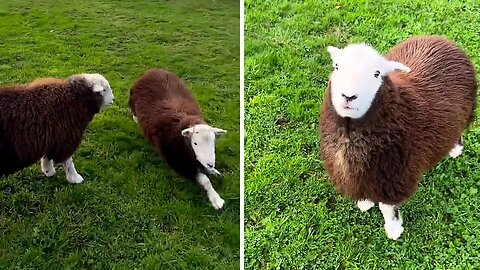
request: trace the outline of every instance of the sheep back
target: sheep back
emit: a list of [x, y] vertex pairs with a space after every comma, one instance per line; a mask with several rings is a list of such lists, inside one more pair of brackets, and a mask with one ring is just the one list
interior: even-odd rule
[[323, 103], [320, 122], [321, 140], [321, 149], [324, 166], [332, 181], [340, 192], [355, 200], [364, 199], [391, 204], [401, 204], [415, 193], [422, 173], [430, 169], [444, 158], [459, 140], [462, 133], [473, 120], [475, 113], [477, 85], [473, 66], [467, 56], [455, 45], [446, 39], [434, 36], [412, 38], [394, 47], [384, 58], [400, 62], [411, 68], [411, 72], [406, 74], [395, 72], [386, 76], [369, 110], [363, 117], [358, 119], [342, 118], [336, 114], [331, 102], [329, 82]]
[[148, 71], [138, 80], [134, 84], [131, 90], [130, 95], [129, 104], [133, 114], [137, 117], [139, 125], [143, 134], [147, 139], [156, 149], [166, 162], [179, 174], [190, 179], [195, 179], [196, 174], [202, 167], [197, 160], [189, 139], [181, 135], [182, 130], [197, 124], [205, 124], [200, 108], [182, 80], [172, 73], [164, 70], [156, 69]]

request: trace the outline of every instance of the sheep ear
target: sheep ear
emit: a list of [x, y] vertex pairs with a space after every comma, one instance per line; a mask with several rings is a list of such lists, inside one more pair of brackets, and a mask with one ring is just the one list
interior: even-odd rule
[[87, 84], [87, 83], [82, 76], [78, 75], [73, 75], [68, 78], [68, 82], [71, 87], [72, 87], [72, 91], [79, 91], [81, 92], [89, 89], [90, 88]]
[[411, 71], [411, 69], [405, 65], [399, 62], [393, 61], [387, 61], [387, 73], [393, 71], [398, 70], [396, 71], [401, 71], [407, 73]]
[[187, 128], [181, 131], [182, 136], [190, 138], [193, 134], [193, 127], [189, 127], [191, 128]]
[[335, 61], [335, 59], [337, 59], [339, 54], [341, 53], [342, 49], [337, 48], [332, 46], [328, 46], [327, 49], [327, 50], [329, 53], [332, 60]]
[[73, 75], [69, 77], [68, 80], [70, 84], [74, 84], [77, 83], [83, 79], [84, 78], [78, 75]]
[[227, 133], [227, 131], [222, 129], [212, 127], [212, 131], [216, 134], [215, 135], [219, 136], [217, 135], [222, 135]]
[[92, 91], [95, 92], [101, 92], [103, 89], [104, 88], [100, 85], [96, 84], [94, 84], [92, 88]]

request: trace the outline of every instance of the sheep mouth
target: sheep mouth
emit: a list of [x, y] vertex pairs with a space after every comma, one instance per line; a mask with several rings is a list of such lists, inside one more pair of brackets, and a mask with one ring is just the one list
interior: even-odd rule
[[209, 174], [214, 175], [221, 175], [221, 173], [217, 170], [215, 168], [205, 167], [205, 169]]
[[354, 108], [347, 105], [345, 105], [344, 108], [346, 110], [359, 110], [356, 108]]
[[101, 109], [105, 109], [113, 105], [114, 102], [113, 101], [109, 103], [105, 103], [101, 105]]
[[220, 176], [221, 174], [218, 170], [213, 167], [210, 167], [205, 165], [197, 159], [196, 161], [197, 163], [197, 167], [200, 171], [201, 172], [205, 174], [216, 175]]

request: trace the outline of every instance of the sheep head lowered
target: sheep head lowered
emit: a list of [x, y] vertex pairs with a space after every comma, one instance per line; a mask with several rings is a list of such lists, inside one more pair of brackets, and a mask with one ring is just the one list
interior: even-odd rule
[[69, 78], [70, 82], [74, 82], [76, 80], [85, 80], [87, 84], [91, 87], [93, 92], [98, 93], [102, 98], [102, 102], [100, 108], [104, 108], [109, 106], [113, 104], [114, 100], [114, 96], [111, 88], [109, 83], [103, 75], [97, 74], [80, 74], [78, 75], [74, 75]]
[[228, 131], [222, 129], [211, 127], [205, 124], [198, 124], [188, 128], [182, 130], [181, 135], [190, 139], [191, 147], [192, 147], [196, 156], [196, 158], [202, 165], [208, 173], [213, 174], [220, 174], [215, 168], [215, 137], [224, 134]]
[[330, 46], [327, 49], [333, 62], [334, 70], [330, 77], [331, 97], [336, 113], [342, 117], [347, 117], [355, 119], [361, 118], [369, 109], [375, 97], [383, 82], [383, 78], [390, 72], [397, 71], [410, 72], [410, 68], [399, 62], [387, 60], [374, 49], [364, 43], [349, 45], [342, 49], [337, 48]]

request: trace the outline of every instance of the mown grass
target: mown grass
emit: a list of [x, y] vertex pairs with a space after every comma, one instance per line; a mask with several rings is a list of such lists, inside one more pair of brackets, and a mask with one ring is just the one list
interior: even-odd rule
[[[9, 85], [29, 82], [38, 77], [64, 77], [80, 73], [103, 73], [109, 81], [116, 97], [116, 103], [96, 117], [89, 127], [84, 141], [74, 156], [76, 167], [86, 180], [80, 185], [72, 185], [67, 182], [61, 168], [51, 180], [43, 176], [38, 164], [0, 181], [0, 268], [33, 269], [172, 269], [238, 269], [240, 237], [239, 227], [239, 46], [239, 1], [188, 0], [184, 1], [66, 1], [54, 0], [32, 1], [1, 1], [0, 9], [0, 85]], [[228, 130], [228, 134], [217, 141], [217, 164], [224, 177], [213, 179], [214, 187], [226, 201], [225, 211], [215, 211], [199, 186], [178, 176], [163, 163], [153, 149], [143, 138], [131, 117], [127, 103], [129, 90], [133, 82], [146, 70], [153, 67], [165, 68], [174, 72], [186, 81], [202, 106], [206, 120], [213, 125]]]
[[319, 109], [332, 67], [326, 47], [332, 45], [341, 47], [349, 43], [365, 41], [384, 53], [395, 44], [413, 35], [438, 34], [448, 37], [462, 46], [480, 71], [480, 44], [478, 36], [480, 27], [480, 4], [475, 1], [305, 1], [270, 0], [264, 1], [245, 0], [245, 7], [245, 221], [245, 264], [248, 269], [480, 269], [480, 198], [477, 193], [480, 186], [480, 127], [477, 121], [466, 135], [464, 154], [457, 159], [447, 159], [425, 175], [417, 193], [402, 209], [405, 231], [398, 241], [388, 240], [383, 230], [383, 219], [378, 207], [362, 214], [351, 201], [337, 194], [328, 182], [320, 159], [318, 132]]

